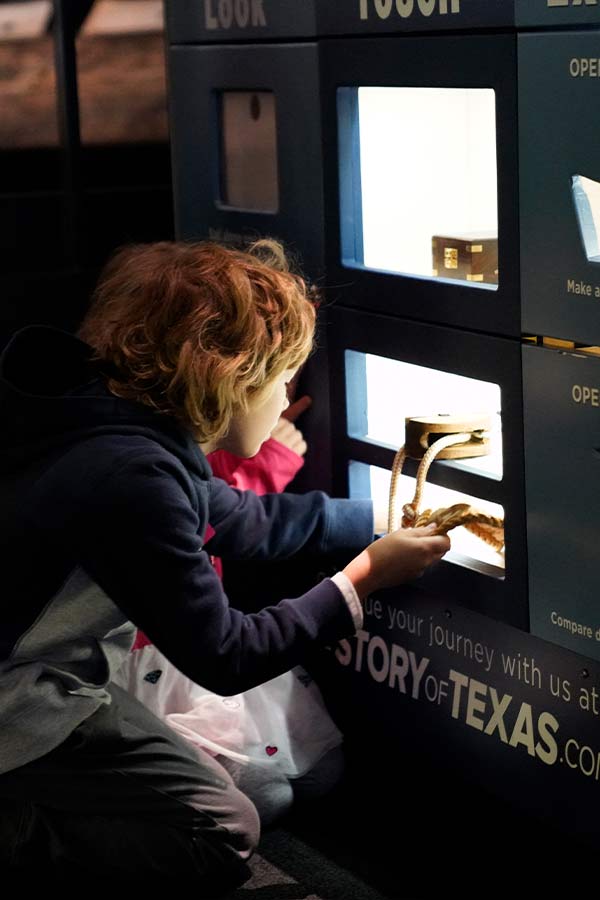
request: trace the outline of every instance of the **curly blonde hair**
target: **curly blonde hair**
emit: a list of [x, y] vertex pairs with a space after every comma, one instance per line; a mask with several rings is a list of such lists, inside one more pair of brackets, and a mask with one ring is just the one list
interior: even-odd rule
[[227, 433], [233, 413], [247, 410], [250, 399], [287, 370], [299, 367], [311, 352], [315, 325], [314, 292], [299, 275], [291, 273], [282, 246], [274, 240], [261, 240], [244, 252], [213, 243], [162, 242], [124, 247], [117, 251], [104, 269], [78, 336], [93, 347], [96, 359], [109, 363], [108, 389], [117, 396], [135, 400], [176, 418], [191, 429], [197, 440], [214, 442]]

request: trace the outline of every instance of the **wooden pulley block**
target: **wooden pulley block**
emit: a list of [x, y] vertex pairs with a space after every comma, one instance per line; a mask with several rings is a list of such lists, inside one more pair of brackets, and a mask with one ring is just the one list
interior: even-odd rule
[[463, 433], [471, 435], [467, 440], [445, 448], [439, 452], [436, 459], [459, 459], [487, 455], [491, 449], [489, 434], [491, 427], [491, 417], [487, 415], [471, 415], [463, 416], [440, 414], [432, 416], [406, 418], [405, 444], [406, 455], [414, 459], [421, 459], [436, 440], [450, 435]]

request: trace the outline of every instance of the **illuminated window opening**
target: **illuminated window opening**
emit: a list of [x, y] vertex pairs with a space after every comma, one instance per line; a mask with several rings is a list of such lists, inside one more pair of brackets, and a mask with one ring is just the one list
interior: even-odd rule
[[348, 436], [396, 450], [405, 443], [405, 420], [410, 417], [444, 414], [458, 415], [485, 414], [491, 418], [490, 441], [490, 454], [483, 456], [440, 463], [501, 481], [503, 471], [501, 410], [501, 392], [500, 385], [447, 372], [375, 355], [349, 350], [345, 352], [348, 423]]
[[[505, 569], [504, 554], [497, 552], [483, 541], [462, 526], [449, 531], [452, 549], [445, 557], [445, 561], [467, 568], [474, 569], [495, 577], [503, 577]], [[349, 465], [350, 496], [354, 498], [372, 499], [378, 508], [385, 508], [388, 501], [391, 471], [352, 460]], [[470, 503], [477, 511], [504, 518], [504, 508], [499, 504], [433, 484], [428, 482], [423, 493], [423, 508], [437, 509], [459, 503]], [[415, 479], [401, 474], [399, 480], [397, 496], [399, 510], [403, 503], [412, 501], [415, 490]]]
[[495, 91], [488, 88], [440, 88], [362, 87], [338, 89], [338, 112], [340, 127], [340, 155], [342, 250], [345, 265], [496, 290], [499, 281]]

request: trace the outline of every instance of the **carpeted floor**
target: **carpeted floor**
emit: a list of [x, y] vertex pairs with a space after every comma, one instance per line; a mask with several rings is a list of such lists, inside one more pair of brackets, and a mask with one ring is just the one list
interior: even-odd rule
[[252, 878], [231, 895], [231, 900], [389, 900], [387, 895], [382, 894], [359, 878], [304, 842], [298, 837], [282, 829], [277, 829], [263, 835], [259, 851], [251, 860]]
[[462, 782], [446, 783], [445, 795], [432, 770], [429, 786], [419, 781], [412, 791], [409, 782], [401, 781], [401, 794], [395, 793], [392, 781], [388, 779], [388, 793], [367, 793], [356, 785], [283, 821], [277, 828], [265, 831], [251, 864], [252, 878], [229, 896], [226, 900], [437, 900], [445, 896], [459, 896], [464, 900], [505, 900], [516, 892], [536, 897], [577, 896], [581, 891], [598, 848], [585, 845], [574, 835], [560, 831]]

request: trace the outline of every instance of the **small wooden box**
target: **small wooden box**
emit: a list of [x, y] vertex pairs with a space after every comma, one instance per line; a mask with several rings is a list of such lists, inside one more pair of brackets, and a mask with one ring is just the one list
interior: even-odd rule
[[457, 233], [453, 235], [433, 235], [432, 240], [433, 276], [487, 284], [498, 284], [498, 240], [496, 234], [489, 232]]

